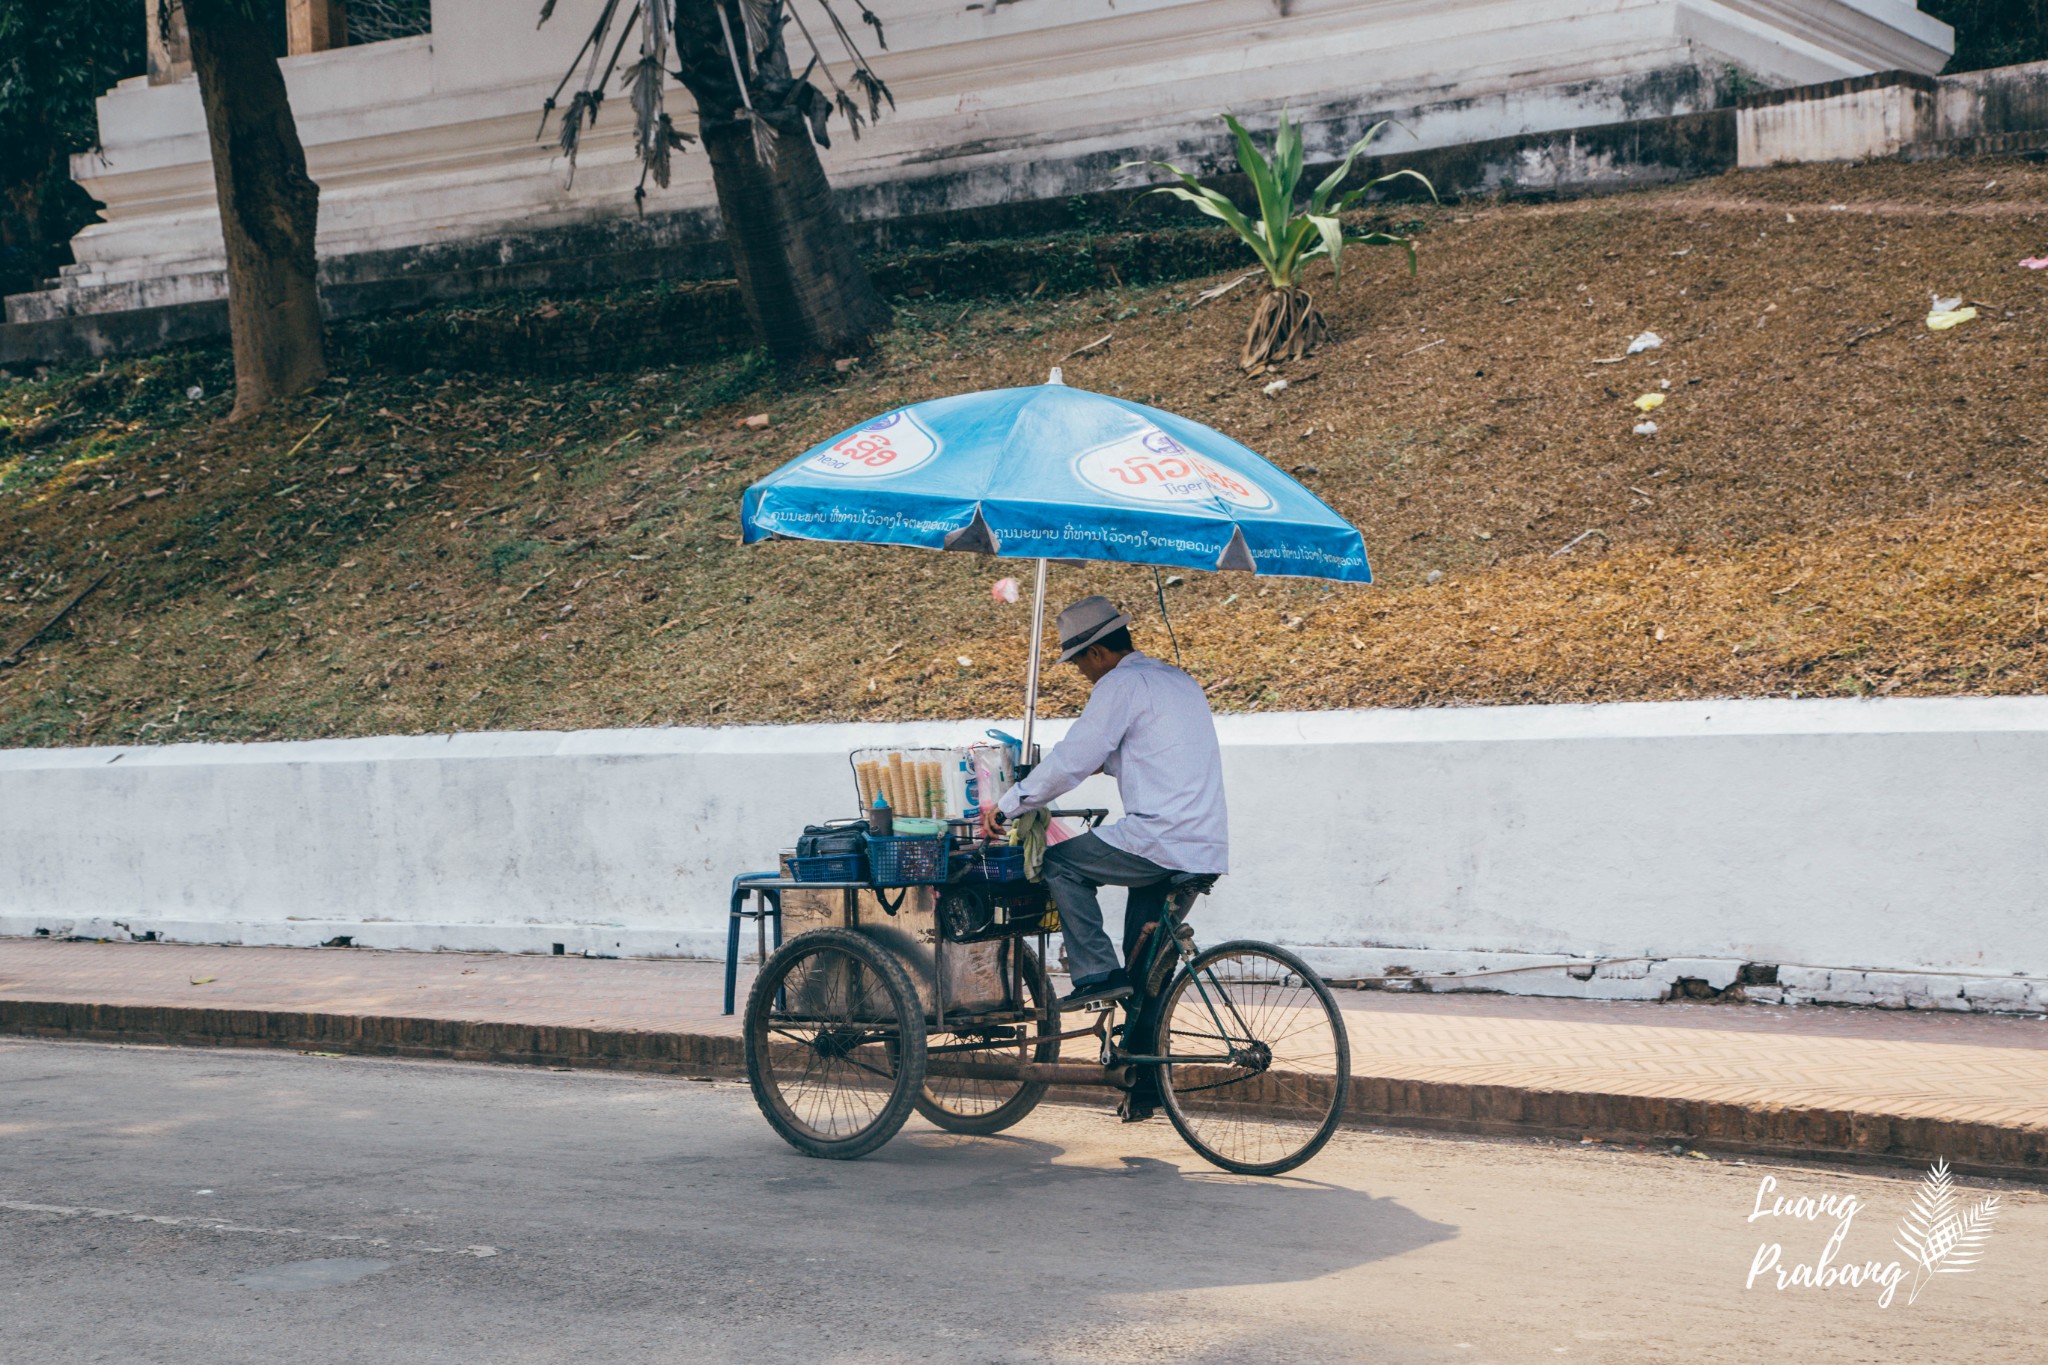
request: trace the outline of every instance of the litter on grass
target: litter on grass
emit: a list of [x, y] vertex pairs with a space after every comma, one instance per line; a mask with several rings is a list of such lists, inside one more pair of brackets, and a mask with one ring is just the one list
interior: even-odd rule
[[1657, 423], [1647, 420], [1635, 425], [1633, 429], [1634, 435], [1647, 436], [1656, 434], [1659, 429]]
[[995, 581], [991, 590], [992, 599], [998, 604], [1019, 602], [1019, 586], [1015, 578], [1005, 577]]
[[1649, 392], [1641, 395], [1633, 401], [1633, 406], [1639, 411], [1647, 413], [1661, 406], [1666, 400], [1666, 394], [1659, 392]]
[[1663, 339], [1653, 331], [1645, 331], [1632, 340], [1625, 354], [1632, 355], [1659, 348], [1663, 345]]
[[1263, 387], [1262, 392], [1269, 397], [1273, 397], [1286, 390], [1289, 386], [1287, 379], [1282, 378], [1274, 380]]
[[1926, 325], [1930, 330], [1941, 331], [1949, 330], [1962, 323], [1972, 320], [1977, 317], [1977, 310], [1972, 306], [1932, 312], [1926, 318]]
[[2023, 269], [2035, 270], [2048, 269], [2048, 257], [2028, 257], [2021, 260], [2019, 264]]

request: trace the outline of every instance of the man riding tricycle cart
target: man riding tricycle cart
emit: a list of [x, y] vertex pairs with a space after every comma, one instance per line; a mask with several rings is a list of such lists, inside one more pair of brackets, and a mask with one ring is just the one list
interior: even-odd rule
[[[1078, 667], [1093, 689], [1081, 717], [1042, 760], [1034, 743], [1048, 560], [1107, 561], [1370, 581], [1359, 534], [1305, 489], [1237, 442], [1172, 414], [1064, 386], [1057, 373], [1043, 386], [961, 395], [897, 410], [813, 448], [746, 491], [742, 515], [747, 542], [779, 537], [920, 546], [1037, 560], [1023, 737], [1009, 745], [855, 760], [860, 817], [812, 829], [778, 876], [743, 880], [739, 891], [781, 901], [785, 931], [803, 923], [761, 967], [744, 1010], [748, 1078], [769, 1124], [801, 1152], [820, 1157], [861, 1157], [888, 1141], [914, 1111], [948, 1131], [989, 1135], [1019, 1122], [1052, 1088], [1109, 1087], [1133, 1123], [1160, 1110], [1204, 1159], [1233, 1171], [1276, 1175], [1313, 1157], [1341, 1121], [1351, 1075], [1344, 1019], [1320, 977], [1287, 949], [1242, 939], [1199, 950], [1188, 914], [1227, 869], [1228, 839], [1220, 753], [1203, 689], [1184, 671], [1133, 648], [1129, 616], [1101, 597], [1086, 598], [1059, 614], [1061, 659]], [[1098, 771], [1116, 779], [1125, 816], [1053, 806]], [[1103, 926], [1097, 888], [1129, 887], [1122, 964]], [[1073, 989], [1056, 998], [1045, 960], [1052, 932], [1062, 933]]]

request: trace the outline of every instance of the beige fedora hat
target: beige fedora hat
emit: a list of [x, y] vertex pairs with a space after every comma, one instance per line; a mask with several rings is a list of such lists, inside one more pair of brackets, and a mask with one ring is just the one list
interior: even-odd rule
[[1075, 602], [1059, 613], [1056, 624], [1061, 649], [1060, 662], [1068, 662], [1117, 629], [1129, 626], [1133, 618], [1104, 597], [1090, 596]]

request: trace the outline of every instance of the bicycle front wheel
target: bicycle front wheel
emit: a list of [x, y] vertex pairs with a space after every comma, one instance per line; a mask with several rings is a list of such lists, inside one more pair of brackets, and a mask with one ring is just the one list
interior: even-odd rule
[[1297, 956], [1272, 945], [1237, 940], [1201, 952], [1176, 978], [1161, 1008], [1154, 1052], [1168, 1060], [1160, 1066], [1161, 1091], [1171, 1122], [1186, 1142], [1207, 1161], [1232, 1172], [1268, 1175], [1292, 1170], [1311, 1158], [1326, 1144], [1342, 1118], [1350, 1081], [1350, 1053], [1344, 1021], [1326, 985]]

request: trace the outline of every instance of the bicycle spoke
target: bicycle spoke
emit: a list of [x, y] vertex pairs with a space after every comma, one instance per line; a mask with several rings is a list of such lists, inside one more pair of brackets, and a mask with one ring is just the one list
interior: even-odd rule
[[[945, 1074], [948, 1065], [960, 1063], [1013, 1062], [1023, 1057], [1036, 1061], [1053, 1061], [1058, 1054], [1057, 1026], [1047, 1019], [1024, 1019], [1016, 1037], [999, 1041], [983, 1038], [978, 1041], [958, 1035], [932, 1052], [935, 1072], [929, 1070], [917, 1109], [927, 1119], [949, 1131], [979, 1133], [1000, 1132], [1036, 1105], [1046, 1089], [1044, 1083]], [[1050, 989], [1035, 955], [1018, 943], [1005, 950], [1024, 954], [1023, 997], [1011, 1004], [1035, 1010], [1042, 1007]], [[1003, 965], [1002, 979], [1015, 985], [1011, 962]]]
[[[887, 1138], [908, 1111], [910, 1095], [901, 1066], [901, 1030], [922, 1027], [912, 1012], [907, 982], [881, 950], [845, 931], [821, 931], [819, 942], [789, 944], [765, 969], [748, 1004], [747, 1033], [749, 1076], [764, 1112], [788, 1140], [815, 1155], [858, 1155]], [[916, 1064], [922, 1066], [922, 1032], [916, 1036]]]
[[[1229, 1169], [1272, 1172], [1291, 1168], [1319, 1148], [1337, 1122], [1348, 1085], [1348, 1045], [1334, 1003], [1301, 965], [1279, 950], [1249, 943], [1228, 945], [1205, 954], [1177, 979], [1163, 1010], [1158, 1047], [1171, 1060], [1162, 1070], [1170, 1113], [1185, 1138], [1207, 1158]], [[1229, 1048], [1228, 1057], [1214, 1055], [1219, 1043]]]

